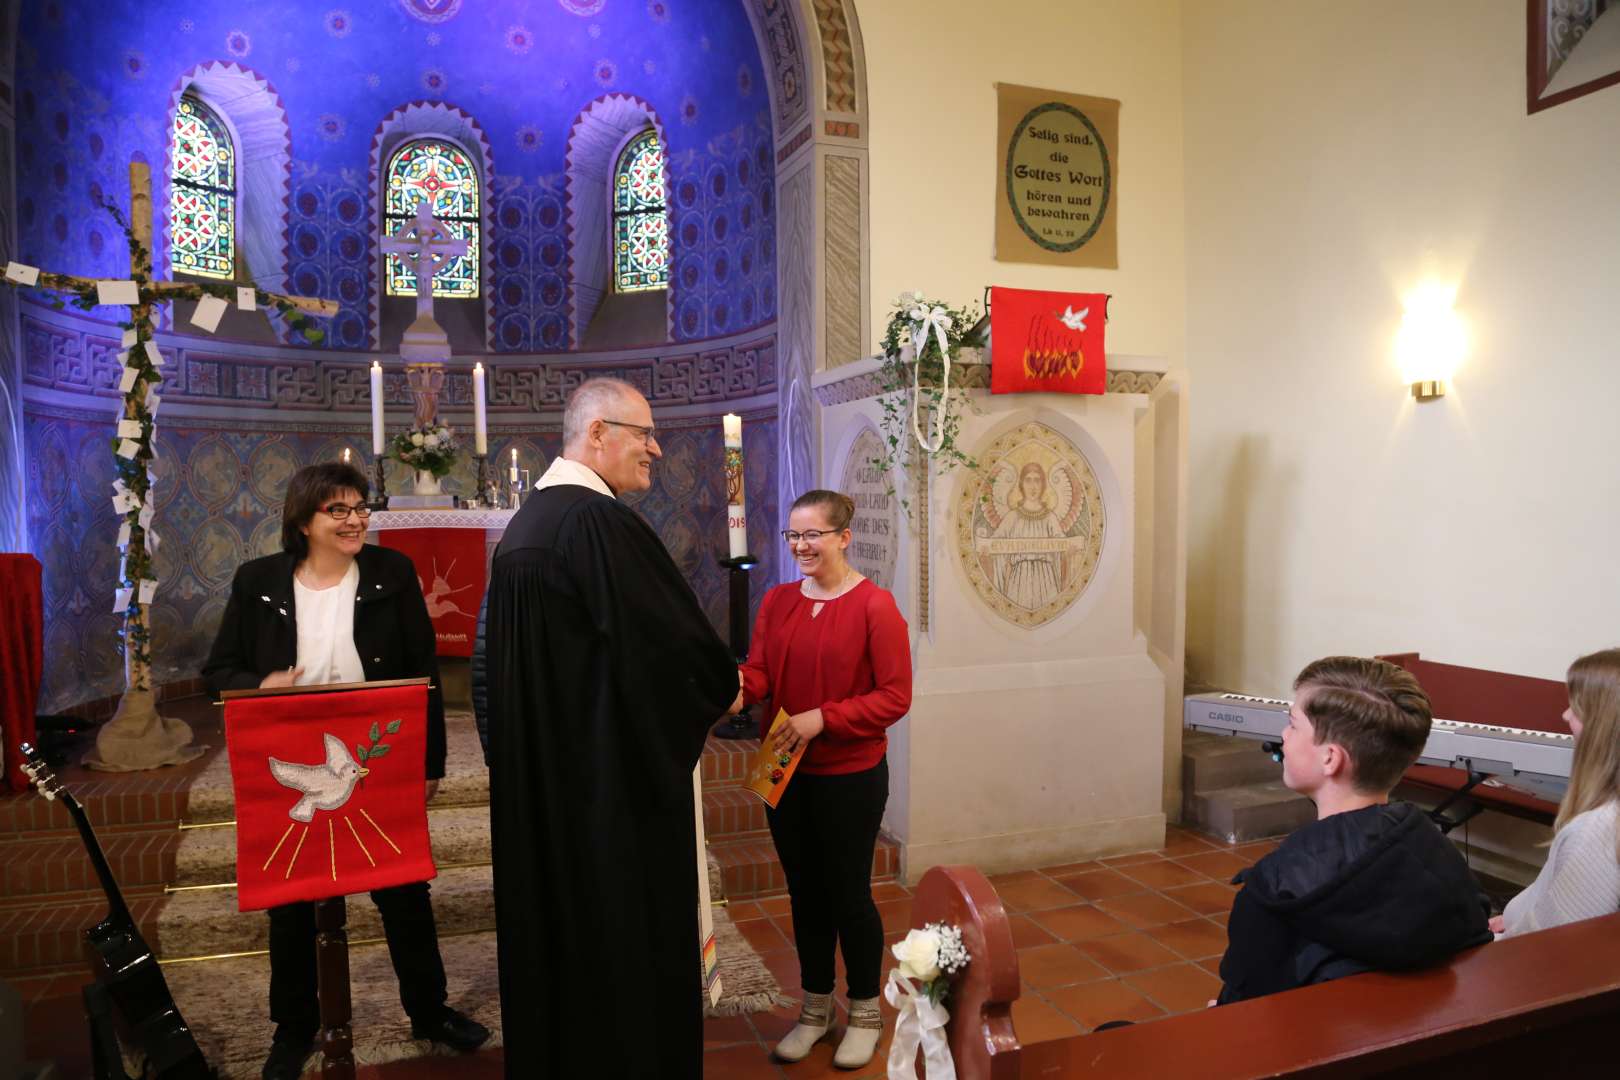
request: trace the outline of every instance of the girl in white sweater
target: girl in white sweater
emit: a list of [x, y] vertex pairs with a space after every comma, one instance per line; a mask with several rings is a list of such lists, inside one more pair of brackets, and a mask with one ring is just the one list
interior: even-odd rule
[[1575, 738], [1571, 779], [1555, 821], [1555, 835], [1545, 865], [1535, 881], [1508, 904], [1502, 916], [1492, 920], [1492, 929], [1505, 936], [1526, 933], [1620, 911], [1620, 649], [1609, 649], [1581, 657], [1572, 664], [1566, 678], [1571, 706], [1563, 715]]

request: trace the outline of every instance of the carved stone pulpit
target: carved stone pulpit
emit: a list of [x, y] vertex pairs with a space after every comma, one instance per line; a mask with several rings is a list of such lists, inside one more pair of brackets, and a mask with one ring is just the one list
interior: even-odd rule
[[[1186, 566], [1186, 376], [1151, 358], [1111, 356], [1106, 394], [988, 394], [988, 364], [968, 354], [951, 374], [973, 403], [962, 411], [956, 443], [980, 468], [885, 470], [872, 464], [888, 441], [874, 359], [817, 375], [823, 485], [839, 485], [857, 501], [849, 559], [862, 573], [892, 590], [913, 634], [914, 686], [911, 715], [890, 731], [891, 792], [884, 827], [903, 843], [906, 880], [915, 883], [931, 865], [967, 863], [990, 873], [1157, 848], [1163, 844], [1166, 810], [1179, 807], [1179, 753]], [[895, 413], [912, 437], [909, 392]]]

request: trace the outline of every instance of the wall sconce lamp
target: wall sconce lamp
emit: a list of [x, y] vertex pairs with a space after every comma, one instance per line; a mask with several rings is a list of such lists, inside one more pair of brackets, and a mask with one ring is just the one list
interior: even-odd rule
[[1430, 284], [1412, 291], [1404, 300], [1405, 311], [1396, 340], [1396, 354], [1405, 382], [1409, 384], [1412, 396], [1420, 403], [1445, 396], [1447, 384], [1452, 378], [1466, 351], [1467, 337], [1462, 321], [1452, 308], [1456, 287]]

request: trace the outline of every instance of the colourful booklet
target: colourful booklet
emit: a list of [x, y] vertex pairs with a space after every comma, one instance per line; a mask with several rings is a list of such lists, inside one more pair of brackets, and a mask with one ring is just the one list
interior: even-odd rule
[[788, 714], [783, 710], [779, 710], [768, 731], [762, 735], [761, 744], [745, 787], [759, 797], [771, 808], [776, 808], [808, 745], [802, 742], [791, 754], [774, 749], [774, 735], [788, 723]]

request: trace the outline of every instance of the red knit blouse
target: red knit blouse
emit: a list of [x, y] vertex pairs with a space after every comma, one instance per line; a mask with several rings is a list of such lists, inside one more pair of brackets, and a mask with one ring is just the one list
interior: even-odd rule
[[[756, 621], [748, 660], [743, 666], [745, 701], [750, 704], [769, 697], [772, 706], [763, 726], [767, 729], [778, 707], [793, 715], [820, 707], [825, 730], [811, 742], [798, 769], [808, 774], [838, 774], [858, 772], [878, 765], [887, 750], [886, 729], [907, 713], [912, 697], [912, 669], [908, 626], [890, 593], [866, 579], [835, 600], [816, 601], [804, 596], [799, 583], [780, 584], [765, 595]], [[824, 605], [819, 615], [811, 616], [817, 602]]]

